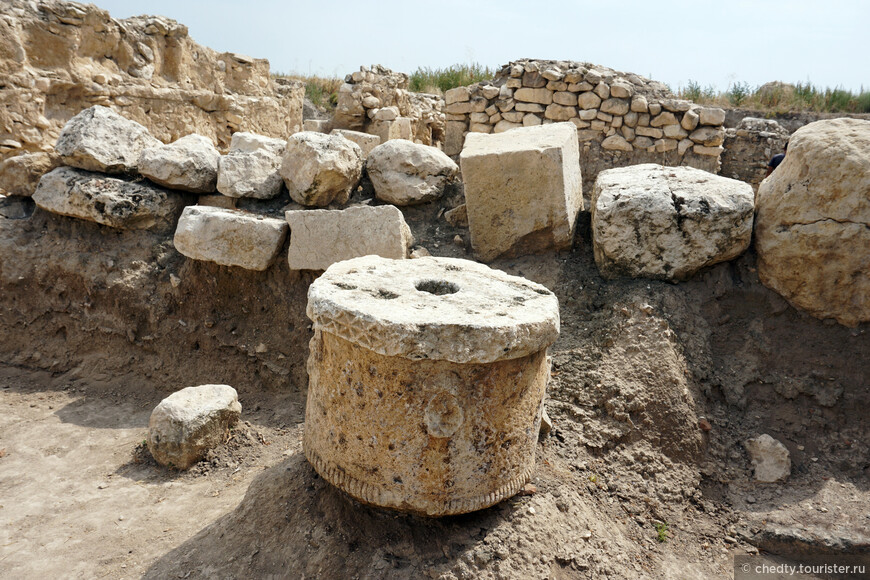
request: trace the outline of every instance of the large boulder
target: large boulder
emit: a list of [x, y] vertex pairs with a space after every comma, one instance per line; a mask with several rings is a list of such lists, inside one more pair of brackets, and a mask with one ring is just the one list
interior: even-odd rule
[[46, 173], [57, 167], [58, 161], [57, 156], [44, 152], [37, 152], [12, 157], [0, 162], [0, 193], [5, 193], [5, 195], [29, 197], [33, 194], [41, 177]]
[[286, 143], [284, 140], [266, 137], [252, 133], [234, 133], [232, 139], [231, 146], [228, 155], [221, 157], [219, 161], [217, 184], [217, 190], [224, 195], [235, 198], [245, 197], [259, 199], [270, 199], [279, 195], [283, 182], [279, 170]]
[[334, 263], [365, 255], [377, 255], [385, 258], [398, 259], [408, 258], [408, 249], [413, 242], [411, 231], [399, 209], [391, 205], [377, 206], [353, 206], [343, 210], [292, 210], [284, 213], [291, 233], [288, 257], [289, 268], [293, 270], [324, 270]]
[[210, 385], [184, 388], [163, 399], [152, 412], [149, 422], [147, 445], [154, 458], [159, 464], [185, 470], [204, 457], [209, 450], [216, 447], [223, 442], [230, 428], [237, 422], [241, 412], [241, 408], [236, 390], [228, 385]]
[[751, 237], [753, 217], [753, 190], [748, 184], [689, 167], [667, 167], [655, 164], [643, 164], [603, 171], [597, 177], [592, 196], [592, 230], [594, 257], [601, 273], [606, 277], [625, 276], [684, 281], [701, 268], [737, 257], [748, 247]]
[[59, 135], [55, 148], [65, 165], [91, 171], [114, 174], [136, 173], [142, 151], [146, 149], [163, 145], [160, 141], [152, 136], [146, 128], [138, 123], [127, 119], [110, 109], [102, 106], [94, 106], [80, 112], [69, 120]]
[[280, 168], [280, 173], [289, 191], [291, 198], [301, 205], [323, 207], [332, 203], [343, 204], [347, 202], [351, 193], [359, 182], [363, 165], [361, 148], [355, 143], [339, 135], [328, 135], [320, 133], [304, 131], [293, 135], [288, 139]]
[[133, 182], [68, 167], [60, 167], [42, 177], [33, 196], [36, 205], [45, 211], [90, 221], [120, 229], [161, 229], [171, 226], [189, 201], [186, 196], [174, 193], [143, 181]]
[[398, 206], [411, 205], [431, 201], [441, 196], [447, 183], [454, 179], [459, 169], [455, 162], [437, 148], [418, 144], [406, 140], [394, 139], [375, 147], [368, 156], [366, 168], [378, 199]]
[[140, 156], [138, 169], [141, 174], [157, 184], [173, 189], [199, 193], [214, 192], [217, 179], [218, 163], [220, 154], [210, 139], [200, 135], [192, 134], [181, 138], [170, 144], [151, 148], [144, 150]]
[[554, 123], [533, 127], [527, 127], [496, 134], [468, 133], [460, 156], [471, 241], [475, 253], [482, 261], [490, 261], [501, 255], [518, 255], [552, 249], [567, 249], [572, 245], [577, 214], [583, 208], [582, 189], [577, 132], [574, 123]]
[[757, 202], [758, 210], [755, 242], [758, 255], [758, 272], [762, 283], [780, 294], [793, 305], [819, 318], [832, 318], [849, 327], [870, 320], [870, 181], [870, 121], [843, 118], [815, 122], [798, 129], [789, 140], [787, 155], [774, 172], [759, 185]]
[[275, 260], [285, 240], [288, 226], [284, 220], [276, 219], [232, 209], [209, 206], [188, 206], [179, 219], [174, 238], [175, 248], [182, 254], [193, 259], [213, 262], [226, 266], [235, 266], [257, 271], [266, 270]]

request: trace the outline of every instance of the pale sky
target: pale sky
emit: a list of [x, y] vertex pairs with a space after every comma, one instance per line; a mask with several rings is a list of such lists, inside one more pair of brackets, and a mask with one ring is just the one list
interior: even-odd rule
[[716, 1], [626, 0], [520, 2], [512, 0], [369, 1], [189, 0], [96, 0], [97, 5], [119, 18], [142, 14], [162, 14], [186, 24], [194, 40], [219, 51], [229, 51], [269, 59], [274, 72], [344, 76], [363, 65], [380, 64], [409, 74], [419, 67], [441, 68], [457, 63], [477, 62], [495, 68], [517, 58], [534, 58], [585, 61], [667, 82], [674, 90], [691, 80], [725, 91], [732, 82], [746, 82], [754, 87], [768, 81], [811, 82], [820, 88], [870, 89], [870, 0], [720, 0]]

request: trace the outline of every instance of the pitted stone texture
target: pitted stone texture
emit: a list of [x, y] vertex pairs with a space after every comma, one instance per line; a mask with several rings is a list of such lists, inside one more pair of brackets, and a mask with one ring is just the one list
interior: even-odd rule
[[48, 173], [41, 178], [33, 197], [38, 207], [49, 212], [90, 221], [120, 229], [146, 229], [170, 227], [189, 200], [186, 196], [171, 192], [143, 181], [133, 182], [68, 167], [60, 167]]
[[375, 190], [376, 197], [386, 202], [401, 206], [427, 202], [441, 197], [446, 185], [455, 178], [459, 168], [450, 158], [437, 148], [413, 143], [405, 140], [391, 140], [374, 148], [368, 158], [366, 168]]
[[241, 413], [241, 409], [236, 390], [227, 385], [204, 385], [181, 389], [160, 402], [151, 414], [147, 441], [148, 449], [159, 464], [185, 470], [204, 457], [208, 451], [222, 443], [230, 427], [236, 423]]
[[136, 173], [140, 156], [145, 149], [163, 145], [160, 141], [151, 135], [145, 127], [118, 114], [108, 108], [98, 105], [84, 110], [70, 119], [64, 127], [59, 136], [55, 148], [65, 165], [87, 170], [113, 174]]
[[0, 194], [15, 196], [30, 197], [34, 192], [42, 175], [56, 168], [59, 161], [56, 155], [41, 152], [21, 155], [14, 157], [8, 158], [0, 163]]
[[393, 205], [378, 206], [356, 206], [341, 210], [293, 210], [285, 212], [286, 220], [290, 227], [291, 239], [288, 254], [289, 268], [295, 270], [325, 270], [334, 263], [362, 256], [373, 255], [396, 259], [408, 258], [408, 249], [413, 242], [413, 236], [400, 210]]
[[737, 257], [748, 247], [752, 231], [753, 209], [753, 191], [748, 184], [688, 167], [664, 167], [653, 163], [602, 171], [597, 178], [592, 195], [592, 230], [595, 261], [603, 275], [609, 277], [621, 276], [642, 277], [672, 280], [685, 280], [701, 268]]
[[762, 283], [779, 293], [793, 305], [819, 318], [833, 318], [843, 325], [853, 326], [870, 320], [870, 182], [870, 121], [843, 118], [816, 122], [798, 129], [790, 138], [786, 158], [770, 176], [761, 183], [758, 190], [758, 211], [755, 243], [758, 254], [758, 272]]
[[288, 228], [285, 221], [236, 210], [210, 206], [188, 206], [180, 217], [174, 238], [175, 248], [182, 254], [193, 259], [213, 262], [226, 266], [235, 266], [257, 271], [266, 270], [274, 261], [283, 245]]
[[363, 165], [361, 149], [357, 144], [339, 135], [329, 135], [311, 132], [302, 132], [291, 136], [287, 142], [281, 166], [279, 170], [293, 200], [303, 205], [323, 207], [333, 203], [343, 204], [347, 202], [351, 192], [359, 182]]
[[335, 264], [309, 288], [307, 313], [316, 327], [380, 354], [411, 359], [445, 360], [457, 363], [484, 363], [526, 356], [544, 349], [559, 336], [558, 300], [553, 293], [540, 285], [467, 260], [429, 257], [398, 262], [374, 256], [366, 256]]
[[280, 194], [283, 181], [279, 173], [286, 142], [280, 139], [275, 139], [252, 133], [234, 133], [232, 139], [229, 154], [220, 158], [218, 167], [217, 190], [227, 196], [235, 198], [248, 197], [258, 199], [271, 199]]
[[490, 135], [471, 133], [466, 138], [465, 145], [460, 156], [472, 247], [480, 260], [489, 261], [501, 255], [518, 255], [550, 249], [562, 249], [571, 247], [577, 214], [583, 207], [582, 190], [577, 133], [574, 123], [554, 123], [547, 125], [522, 128], [499, 134]]
[[747, 440], [744, 445], [750, 456], [754, 469], [756, 480], [762, 482], [775, 482], [786, 478], [790, 475], [791, 467], [790, 456], [786, 447], [780, 442], [767, 434], [763, 434], [755, 438]]
[[550, 365], [545, 351], [558, 335], [558, 308], [555, 296], [541, 286], [465, 260], [426, 257], [407, 261], [395, 261], [369, 256], [332, 265], [309, 289], [308, 315], [315, 325], [308, 364], [309, 382], [304, 441], [305, 456], [325, 479], [364, 503], [430, 516], [460, 514], [488, 507], [518, 492], [531, 476]]
[[210, 139], [200, 135], [192, 134], [181, 138], [171, 144], [145, 149], [140, 156], [138, 168], [140, 173], [152, 181], [167, 188], [198, 193], [207, 193], [215, 191], [220, 154]]
[[362, 156], [364, 160], [366, 159], [374, 148], [381, 144], [381, 139], [378, 135], [374, 135], [357, 131], [342, 129], [332, 129], [331, 134], [342, 136], [360, 146], [362, 152]]

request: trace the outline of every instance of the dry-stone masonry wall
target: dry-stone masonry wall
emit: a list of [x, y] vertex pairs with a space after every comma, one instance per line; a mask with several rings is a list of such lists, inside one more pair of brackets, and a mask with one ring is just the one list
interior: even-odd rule
[[146, 16], [117, 20], [96, 6], [55, 0], [40, 1], [4, 0], [0, 7], [0, 160], [30, 152], [47, 152], [52, 149], [63, 125], [75, 114], [94, 105], [104, 105], [147, 127], [155, 137], [167, 143], [194, 132], [209, 138], [225, 151], [234, 131], [251, 131], [283, 139], [302, 128], [303, 86], [290, 81], [279, 84], [270, 79], [268, 61], [229, 53], [218, 53], [192, 41], [185, 26], [164, 17]]
[[576, 125], [580, 148], [580, 159], [585, 191], [589, 192], [598, 172], [604, 169], [650, 162], [666, 165], [688, 165], [715, 173], [719, 166], [719, 157], [723, 149], [725, 112], [718, 108], [701, 107], [691, 102], [674, 98], [665, 85], [642, 77], [587, 63], [563, 61], [521, 60], [505, 65], [492, 81], [450, 90], [445, 95], [446, 129], [445, 152], [450, 155], [459, 154], [468, 132], [497, 133], [520, 127], [568, 121]]
[[790, 134], [777, 120], [746, 117], [739, 122], [736, 127], [726, 129], [726, 134], [723, 153], [721, 157], [721, 174], [727, 177], [747, 182], [756, 190], [761, 181], [766, 177], [767, 162], [775, 155], [782, 152]]
[[426, 145], [438, 146], [444, 139], [444, 116], [441, 110], [444, 101], [439, 96], [410, 92], [408, 75], [392, 71], [380, 65], [361, 67], [359, 71], [348, 75], [339, 91], [336, 110], [331, 124], [332, 128], [360, 131], [380, 136], [382, 143], [395, 138], [407, 139]]

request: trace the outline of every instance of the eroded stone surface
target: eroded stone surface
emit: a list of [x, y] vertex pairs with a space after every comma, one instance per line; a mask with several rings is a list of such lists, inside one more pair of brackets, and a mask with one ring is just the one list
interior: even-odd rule
[[33, 198], [39, 208], [53, 213], [91, 221], [119, 229], [151, 229], [171, 226], [185, 205], [191, 201], [188, 197], [168, 191], [144, 181], [133, 182], [68, 167], [60, 167], [48, 173], [41, 178]]
[[766, 433], [745, 442], [745, 447], [750, 456], [754, 468], [756, 480], [762, 482], [774, 482], [787, 478], [790, 474], [791, 466], [790, 455], [786, 447], [780, 442]]
[[220, 158], [218, 167], [217, 190], [227, 196], [235, 198], [248, 197], [258, 199], [270, 199], [280, 194], [283, 182], [279, 172], [286, 141], [246, 132], [233, 134], [229, 154]]
[[56, 155], [45, 153], [31, 153], [9, 158], [0, 163], [0, 194], [5, 193], [4, 195], [30, 197], [34, 192], [42, 175], [57, 167], [59, 161]]
[[556, 340], [559, 328], [558, 300], [546, 287], [467, 260], [428, 257], [398, 262], [374, 256], [368, 256], [336, 263], [310, 287], [307, 313], [317, 327], [357, 343], [380, 354], [415, 359], [447, 360], [458, 363], [485, 363], [524, 356], [537, 352]]
[[171, 144], [145, 149], [139, 159], [138, 169], [141, 174], [157, 184], [170, 188], [197, 193], [214, 192], [217, 179], [219, 153], [211, 140], [201, 135], [192, 134], [181, 138]]
[[531, 476], [550, 366], [545, 350], [558, 336], [558, 308], [555, 296], [541, 286], [470, 261], [433, 257], [398, 261], [369, 256], [332, 265], [309, 289], [308, 315], [314, 323], [315, 334], [310, 346], [308, 395], [304, 444], [306, 457], [325, 479], [364, 503], [430, 516], [464, 513], [488, 507], [518, 492]]
[[592, 197], [592, 232], [595, 261], [603, 275], [612, 277], [621, 275], [676, 280], [686, 279], [703, 267], [732, 259], [742, 253], [750, 243], [753, 215], [753, 191], [748, 184], [688, 167], [664, 167], [653, 163], [602, 171], [597, 178]]
[[262, 271], [268, 268], [275, 260], [283, 244], [287, 231], [287, 222], [237, 210], [210, 206], [188, 206], [179, 219], [174, 238], [174, 245], [178, 251], [189, 258], [212, 262], [227, 266], [236, 266], [252, 270]]
[[238, 421], [241, 409], [236, 390], [227, 385], [204, 385], [195, 387], [188, 387], [174, 393], [160, 402], [151, 414], [147, 441], [148, 449], [159, 464], [185, 470], [204, 457], [208, 450], [222, 443], [230, 427]]
[[459, 168], [450, 158], [437, 148], [418, 144], [406, 140], [396, 139], [387, 142], [374, 148], [368, 158], [366, 168], [378, 199], [400, 206], [416, 204], [434, 200], [441, 196], [447, 183], [454, 179]]
[[381, 144], [381, 138], [377, 135], [370, 134], [346, 129], [332, 129], [331, 134], [339, 135], [355, 143], [360, 146], [362, 152], [362, 156], [364, 160], [366, 159], [374, 148]]
[[367, 255], [373, 255], [396, 259], [406, 258], [408, 249], [413, 242], [413, 236], [400, 210], [393, 206], [356, 206], [341, 210], [292, 210], [284, 213], [291, 232], [288, 260], [290, 268], [294, 270], [324, 270], [336, 262]]
[[758, 272], [762, 283], [780, 294], [793, 305], [819, 318], [833, 318], [844, 325], [853, 326], [870, 320], [870, 182], [870, 121], [843, 118], [816, 122], [799, 129], [790, 138], [786, 158], [770, 176], [759, 185], [757, 203], [758, 209], [755, 245], [758, 252]]
[[563, 249], [571, 246], [577, 214], [583, 207], [577, 133], [574, 123], [555, 123], [534, 127], [528, 127], [491, 135], [472, 133], [468, 134], [460, 158], [465, 189], [467, 211], [472, 246], [477, 256], [486, 262], [501, 255], [532, 253], [547, 249]]
[[362, 169], [362, 151], [357, 144], [339, 135], [329, 135], [312, 132], [302, 132], [289, 137], [279, 171], [293, 200], [303, 205], [322, 207], [334, 202], [341, 204], [346, 203], [352, 190], [358, 184]]
[[65, 165], [87, 170], [113, 174], [136, 173], [140, 156], [145, 149], [164, 145], [159, 140], [152, 136], [144, 126], [125, 118], [106, 107], [96, 105], [84, 110], [69, 120], [59, 135], [55, 148]]

